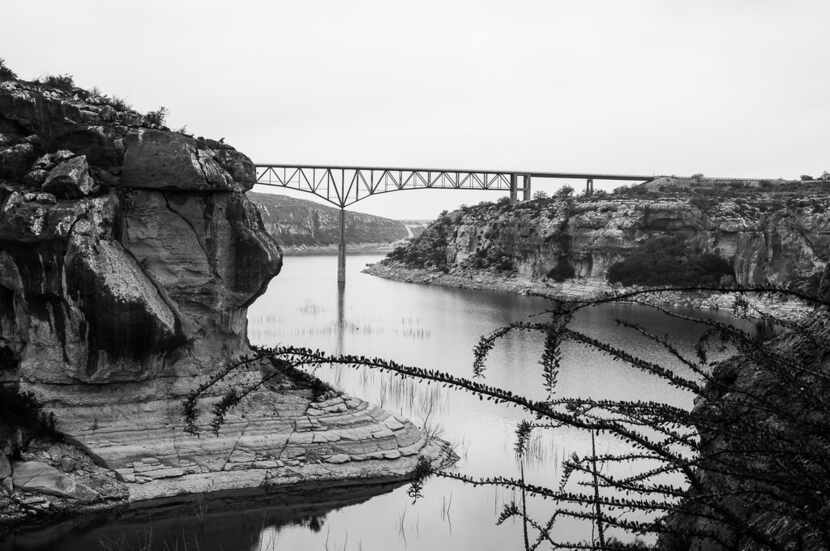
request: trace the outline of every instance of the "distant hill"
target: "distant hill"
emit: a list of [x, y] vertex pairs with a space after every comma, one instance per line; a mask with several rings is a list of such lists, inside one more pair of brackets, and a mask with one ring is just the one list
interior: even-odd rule
[[[266, 230], [290, 253], [292, 249], [325, 248], [330, 247], [339, 243], [339, 213], [337, 208], [326, 206], [315, 202], [282, 195], [249, 192], [247, 196], [259, 207]], [[346, 240], [348, 244], [389, 244], [418, 234], [423, 227], [423, 222], [404, 222], [371, 215], [346, 211]]]

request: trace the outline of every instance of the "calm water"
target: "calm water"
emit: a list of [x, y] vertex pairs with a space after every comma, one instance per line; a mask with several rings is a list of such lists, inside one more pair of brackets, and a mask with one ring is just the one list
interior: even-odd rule
[[[265, 503], [255, 498], [194, 504], [143, 518], [107, 522], [63, 535], [58, 549], [134, 549], [356, 550], [519, 549], [523, 542], [520, 522], [494, 523], [504, 504], [519, 498], [510, 490], [468, 486], [447, 479], [432, 479], [424, 486], [423, 497], [414, 504], [407, 494], [407, 488], [353, 489], [331, 495], [303, 491]], [[359, 273], [365, 263], [380, 260], [377, 256], [349, 256], [346, 290], [338, 294], [335, 256], [286, 258], [283, 271], [249, 311], [249, 338], [256, 344], [290, 343], [337, 352], [376, 355], [406, 363], [471, 376], [472, 349], [479, 336], [496, 327], [532, 314], [547, 306], [543, 300], [526, 297], [415, 285], [383, 280]], [[518, 409], [494, 405], [454, 391], [391, 379], [381, 374], [339, 369], [316, 372], [319, 376], [347, 391], [437, 430], [454, 445], [461, 458], [455, 468], [468, 474], [518, 476], [519, 470], [513, 451], [516, 423], [524, 417]], [[666, 400], [684, 407], [691, 406], [691, 397], [598, 354], [573, 346], [565, 348], [565, 363], [559, 378], [559, 395]], [[648, 358], [671, 362], [656, 346], [617, 326], [616, 318], [634, 319], [691, 345], [696, 333], [690, 326], [640, 307], [615, 305], [586, 311], [575, 320], [575, 327]], [[492, 352], [487, 371], [488, 383], [544, 398], [538, 361], [542, 345], [541, 335], [518, 333], [505, 338]], [[535, 434], [524, 474], [531, 482], [556, 486], [560, 477], [560, 460], [573, 453], [589, 454], [591, 441], [581, 432], [563, 431]], [[553, 533], [563, 539], [591, 539], [590, 526], [567, 520], [558, 523]], [[533, 500], [528, 507], [543, 522], [552, 504]], [[618, 449], [616, 443], [598, 439], [598, 454]]]

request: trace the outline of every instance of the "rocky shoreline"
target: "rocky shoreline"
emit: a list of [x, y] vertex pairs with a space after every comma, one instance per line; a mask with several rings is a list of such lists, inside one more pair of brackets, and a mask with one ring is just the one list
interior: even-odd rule
[[[393, 262], [379, 262], [365, 266], [363, 273], [395, 281], [410, 283], [526, 295], [537, 293], [571, 299], [592, 299], [611, 293], [624, 293], [641, 289], [636, 287], [613, 286], [599, 278], [578, 278], [559, 283], [548, 281], [542, 281], [514, 273], [506, 274], [488, 270], [456, 269], [446, 272], [430, 269], [412, 268]], [[667, 292], [650, 295], [650, 302], [671, 308], [713, 311], [731, 311], [734, 301], [732, 296], [708, 293], [687, 293]], [[750, 306], [763, 313], [776, 315], [788, 319], [794, 319], [809, 311], [796, 301], [774, 301], [752, 296], [746, 296]]]
[[[284, 256], [336, 256], [338, 253], [338, 245], [306, 245], [284, 246], [282, 248]], [[351, 243], [347, 244], [347, 255], [365, 255], [386, 254], [392, 251], [401, 242], [390, 242], [388, 243]]]
[[[258, 489], [269, 492], [300, 483], [389, 482], [410, 477], [419, 461], [443, 464], [453, 460], [449, 448], [409, 422], [294, 371], [259, 360], [227, 376], [198, 401], [198, 434], [189, 433], [184, 404], [193, 391], [218, 375], [229, 364], [254, 354], [247, 339], [247, 309], [280, 271], [284, 252], [265, 228], [259, 211], [246, 194], [256, 182], [252, 160], [223, 142], [175, 132], [109, 98], [77, 88], [65, 89], [31, 81], [0, 81], [0, 392], [0, 403], [14, 415], [0, 415], [0, 532], [35, 522], [168, 499], [184, 495]], [[257, 387], [228, 414], [215, 435], [210, 412], [232, 391]], [[258, 385], [267, 372], [268, 386]]]
[[262, 365], [230, 376], [199, 401], [196, 435], [186, 431], [182, 405], [188, 391], [207, 380], [204, 376], [177, 382], [180, 390], [157, 397], [148, 396], [121, 404], [55, 405], [52, 410], [68, 438], [35, 438], [16, 459], [7, 458], [6, 452], [0, 449], [0, 537], [67, 518], [137, 506], [147, 509], [165, 506], [171, 498], [245, 491], [257, 491], [279, 497], [286, 489], [299, 484], [315, 484], [320, 488], [350, 484], [400, 484], [409, 478], [421, 460], [439, 468], [451, 465], [457, 458], [447, 442], [430, 438], [414, 424], [361, 400], [290, 372], [274, 377], [273, 371], [268, 372], [270, 382], [228, 413], [223, 426], [214, 434], [209, 414], [229, 389], [254, 385], [268, 368]]

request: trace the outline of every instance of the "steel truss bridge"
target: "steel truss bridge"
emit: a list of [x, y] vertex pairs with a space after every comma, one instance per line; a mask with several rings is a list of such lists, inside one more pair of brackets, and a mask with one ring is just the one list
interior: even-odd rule
[[592, 194], [594, 180], [646, 182], [653, 180], [653, 176], [583, 173], [566, 173], [478, 170], [344, 166], [299, 165], [291, 164], [256, 164], [257, 184], [285, 188], [313, 194], [342, 209], [370, 196], [398, 191], [422, 189], [440, 189], [502, 191], [509, 192], [512, 201], [518, 198], [519, 180], [521, 176], [523, 200], [531, 199], [531, 182], [532, 178], [551, 179], [584, 180], [586, 184], [585, 193]]
[[531, 199], [531, 183], [533, 178], [550, 179], [581, 180], [586, 181], [585, 194], [593, 194], [595, 180], [645, 182], [655, 179], [655, 176], [584, 173], [568, 173], [517, 171], [375, 167], [361, 166], [338, 166], [279, 164], [256, 164], [256, 182], [261, 185], [279, 187], [310, 193], [340, 208], [340, 237], [338, 253], [338, 284], [345, 284], [345, 208], [370, 196], [399, 191], [423, 189], [496, 191], [509, 192], [511, 200], [517, 201], [520, 176], [523, 201]]

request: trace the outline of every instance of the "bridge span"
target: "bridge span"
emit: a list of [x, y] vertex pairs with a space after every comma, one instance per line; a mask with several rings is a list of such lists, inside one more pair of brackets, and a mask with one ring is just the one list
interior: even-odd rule
[[495, 191], [508, 192], [512, 201], [518, 200], [519, 182], [520, 177], [523, 201], [531, 199], [531, 183], [533, 178], [548, 179], [582, 180], [586, 182], [585, 193], [589, 195], [594, 192], [594, 181], [626, 181], [643, 183], [654, 179], [658, 176], [503, 170], [487, 170], [346, 166], [279, 164], [256, 164], [256, 180], [259, 185], [279, 187], [313, 194], [340, 208], [340, 235], [338, 253], [338, 283], [345, 282], [345, 208], [365, 198], [380, 194], [400, 191], [425, 189]]

